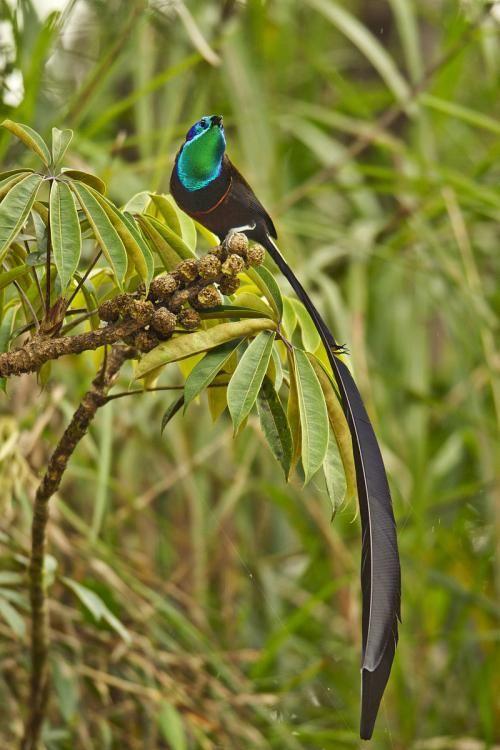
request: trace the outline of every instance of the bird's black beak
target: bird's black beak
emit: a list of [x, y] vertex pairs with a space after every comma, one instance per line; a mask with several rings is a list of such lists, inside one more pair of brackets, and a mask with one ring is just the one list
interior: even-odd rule
[[223, 117], [218, 115], [215, 115], [211, 117], [211, 122], [212, 126], [216, 126], [221, 127], [223, 122]]

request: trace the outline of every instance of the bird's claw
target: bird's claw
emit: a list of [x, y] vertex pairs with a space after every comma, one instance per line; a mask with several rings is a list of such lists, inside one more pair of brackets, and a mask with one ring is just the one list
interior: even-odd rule
[[339, 345], [341, 344], [337, 344], [335, 345], [331, 345], [331, 349], [334, 354], [338, 356], [339, 355], [349, 355], [350, 353], [348, 348], [346, 344]]
[[250, 231], [254, 230], [256, 226], [255, 222], [252, 222], [252, 224], [231, 228], [227, 233], [223, 241], [222, 242], [222, 246], [227, 249], [233, 236], [239, 233], [245, 233], [246, 231]]

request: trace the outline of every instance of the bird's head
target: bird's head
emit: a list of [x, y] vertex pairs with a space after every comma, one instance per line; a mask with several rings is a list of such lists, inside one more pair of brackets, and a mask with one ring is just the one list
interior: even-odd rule
[[185, 141], [179, 153], [176, 166], [178, 177], [185, 188], [189, 190], [197, 190], [207, 186], [211, 182], [216, 179], [220, 172], [226, 144], [223, 125], [222, 116], [214, 115], [201, 117], [187, 132]]

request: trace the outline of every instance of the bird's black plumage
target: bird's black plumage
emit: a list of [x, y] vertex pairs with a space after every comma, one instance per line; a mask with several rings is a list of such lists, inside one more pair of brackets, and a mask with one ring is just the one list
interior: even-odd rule
[[[277, 236], [273, 222], [247, 182], [224, 153], [217, 174], [206, 186], [196, 190], [187, 190], [179, 176], [178, 163], [182, 148], [176, 158], [170, 184], [171, 192], [179, 207], [222, 239], [233, 229], [245, 227], [244, 233], [264, 246], [285, 276], [313, 319], [326, 351], [340, 394], [352, 437], [362, 529], [362, 549], [361, 578], [363, 609], [362, 616], [362, 688], [360, 734], [362, 739], [371, 739], [379, 706], [389, 677], [397, 643], [401, 585], [396, 530], [389, 487], [379, 446], [374, 431], [355, 383], [346, 365], [335, 354], [340, 348], [316, 307], [273, 241]], [[213, 117], [211, 127], [221, 127], [221, 118]]]

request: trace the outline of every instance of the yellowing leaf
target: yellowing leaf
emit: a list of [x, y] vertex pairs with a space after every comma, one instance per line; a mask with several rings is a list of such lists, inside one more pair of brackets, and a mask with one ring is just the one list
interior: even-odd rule
[[2, 126], [11, 132], [31, 150], [36, 153], [47, 167], [52, 163], [51, 154], [43, 138], [34, 130], [29, 126], [7, 119], [3, 121]]
[[199, 330], [193, 333], [179, 335], [160, 344], [151, 351], [144, 355], [137, 367], [136, 378], [144, 377], [148, 372], [166, 364], [212, 349], [226, 342], [237, 338], [250, 337], [263, 330], [275, 330], [276, 325], [273, 321], [264, 318], [258, 319], [251, 318], [218, 325], [208, 330]]
[[106, 192], [106, 185], [100, 178], [92, 174], [78, 170], [64, 168], [66, 169], [61, 170], [61, 175], [74, 181], [77, 181], [85, 184], [91, 187], [95, 190], [104, 195]]
[[166, 223], [178, 236], [182, 236], [182, 231], [177, 211], [173, 204], [173, 200], [166, 196], [150, 193], [150, 197], [153, 204]]
[[267, 317], [271, 317], [273, 315], [273, 311], [267, 303], [255, 294], [245, 292], [241, 293], [237, 293], [235, 297], [235, 302], [237, 305], [245, 308], [254, 310], [263, 314]]
[[311, 357], [311, 361], [321, 386], [325, 400], [330, 424], [336, 440], [346, 479], [346, 495], [345, 500], [352, 498], [356, 495], [356, 471], [353, 452], [351, 435], [347, 421], [341, 404], [337, 396], [332, 382], [329, 376], [315, 357]]
[[213, 423], [216, 422], [227, 406], [227, 386], [208, 388], [207, 393], [208, 404]]

